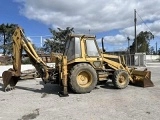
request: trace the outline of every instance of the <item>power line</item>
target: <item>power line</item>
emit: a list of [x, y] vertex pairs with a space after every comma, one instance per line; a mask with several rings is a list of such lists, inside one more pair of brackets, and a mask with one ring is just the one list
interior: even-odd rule
[[[152, 34], [152, 32], [150, 28], [142, 18], [137, 11], [136, 12], [138, 16], [148, 29]], [[160, 39], [160, 36], [156, 35], [153, 36]], [[157, 49], [157, 45], [158, 45], [156, 41], [156, 54], [158, 50]]]
[[[149, 30], [152, 34], [152, 32], [151, 29], [149, 27], [139, 14], [137, 11], [136, 12], [138, 16], [145, 25]], [[156, 35], [154, 35], [155, 37], [160, 38], [160, 36]]]
[[141, 20], [146, 26], [149, 30], [151, 33], [151, 29], [149, 27], [142, 18], [137, 11], [136, 12], [138, 16]]

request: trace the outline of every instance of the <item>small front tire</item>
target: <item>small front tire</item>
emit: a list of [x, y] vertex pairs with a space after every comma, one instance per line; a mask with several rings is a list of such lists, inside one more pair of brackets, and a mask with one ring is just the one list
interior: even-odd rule
[[116, 70], [114, 73], [113, 77], [112, 82], [115, 87], [115, 88], [122, 89], [126, 88], [128, 86], [129, 82], [129, 77], [127, 72], [123, 70]]

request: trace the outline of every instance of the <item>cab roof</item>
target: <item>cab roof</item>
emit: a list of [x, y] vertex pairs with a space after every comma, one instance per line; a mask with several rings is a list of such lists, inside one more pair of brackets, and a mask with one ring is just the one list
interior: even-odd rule
[[96, 36], [95, 35], [91, 35], [87, 34], [89, 35], [85, 34], [72, 34], [69, 36], [74, 37], [78, 37], [91, 38], [96, 38]]

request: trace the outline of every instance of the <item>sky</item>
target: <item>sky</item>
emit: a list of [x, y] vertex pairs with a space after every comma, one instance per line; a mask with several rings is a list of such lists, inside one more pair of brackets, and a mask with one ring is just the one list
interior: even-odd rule
[[130, 44], [132, 44], [134, 37], [134, 11], [136, 8], [137, 14], [137, 35], [141, 31], [150, 31], [155, 35], [155, 39], [150, 41], [150, 46], [156, 47], [156, 41], [158, 44], [158, 48], [160, 48], [160, 4], [160, 0], [140, 0], [142, 1], [136, 0], [76, 0], [72, 1], [62, 0], [1, 0], [0, 5], [0, 24], [5, 23], [12, 23], [17, 24], [23, 28], [27, 37], [31, 39], [31, 41], [37, 46], [42, 46], [41, 40], [50, 37], [51, 33], [50, 34], [49, 27], [56, 30], [58, 26], [63, 29], [69, 27], [74, 28], [75, 33], [88, 34], [96, 35], [97, 41], [100, 45], [101, 38], [104, 37], [105, 47], [106, 51], [111, 51], [126, 50], [128, 46], [127, 36], [131, 38]]

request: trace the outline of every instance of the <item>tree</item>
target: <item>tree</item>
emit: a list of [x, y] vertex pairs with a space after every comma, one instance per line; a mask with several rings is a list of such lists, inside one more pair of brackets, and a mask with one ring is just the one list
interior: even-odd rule
[[67, 27], [65, 30], [60, 29], [62, 28], [56, 28], [59, 30], [57, 31], [50, 28], [49, 29], [53, 36], [54, 37], [49, 38], [51, 39], [46, 39], [45, 44], [43, 46], [45, 51], [50, 53], [51, 52], [62, 53], [64, 50], [64, 46], [65, 42], [68, 38], [69, 34], [72, 34], [70, 33], [74, 32], [74, 28]]
[[18, 25], [16, 24], [1, 24], [0, 27], [0, 34], [1, 38], [0, 41], [2, 44], [0, 47], [0, 49], [4, 50], [3, 51], [3, 55], [10, 54], [12, 53], [12, 49], [11, 38], [16, 26]]
[[[151, 32], [145, 31], [146, 32], [142, 31], [137, 35], [137, 52], [146, 52], [144, 53], [149, 54], [150, 51], [149, 46], [150, 40], [154, 39], [154, 36]], [[135, 40], [132, 45], [130, 47], [131, 53], [135, 53]]]

